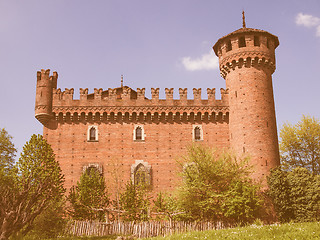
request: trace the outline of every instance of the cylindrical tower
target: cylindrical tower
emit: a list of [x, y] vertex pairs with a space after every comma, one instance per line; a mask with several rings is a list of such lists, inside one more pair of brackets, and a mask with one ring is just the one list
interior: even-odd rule
[[226, 85], [229, 90], [229, 103], [230, 113], [229, 118], [230, 146], [238, 156], [245, 154], [250, 155], [250, 161], [254, 168], [253, 178], [264, 182], [271, 168], [278, 166], [280, 162], [276, 122], [272, 81], [272, 75], [275, 70], [275, 48], [279, 45], [279, 41], [277, 37], [265, 31], [256, 29], [246, 28], [244, 23], [242, 28], [235, 31], [219, 39], [213, 48], [216, 54], [219, 58], [220, 71], [221, 75], [226, 81]]
[[57, 76], [58, 78], [57, 72], [53, 72], [53, 76], [49, 76], [50, 72], [50, 69], [46, 70], [42, 69], [43, 70], [37, 72], [36, 98], [35, 109], [35, 117], [44, 125], [48, 123], [52, 116], [52, 102], [53, 88], [57, 88]]

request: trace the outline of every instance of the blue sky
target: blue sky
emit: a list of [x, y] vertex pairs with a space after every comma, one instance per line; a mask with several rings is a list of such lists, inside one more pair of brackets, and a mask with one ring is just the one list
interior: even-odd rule
[[146, 96], [150, 96], [151, 87], [160, 87], [160, 97], [164, 97], [164, 88], [171, 87], [175, 88], [174, 97], [178, 98], [178, 87], [189, 88], [188, 96], [192, 99], [192, 88], [203, 88], [203, 98], [206, 98], [206, 87], [225, 88], [225, 81], [220, 76], [216, 59], [212, 47], [218, 39], [242, 26], [242, 10], [245, 10], [247, 27], [265, 30], [279, 37], [280, 44], [276, 51], [277, 67], [273, 79], [278, 129], [287, 121], [293, 123], [298, 122], [303, 114], [320, 118], [320, 79], [319, 75], [320, 61], [320, 0], [283, 0], [279, 1], [239, 0], [222, 1], [210, 0], [99, 0], [92, 1], [76, 0], [27, 0], [0, 0], [0, 114], [0, 127], [4, 127], [13, 136], [13, 140], [20, 152], [23, 145], [33, 133], [42, 133], [42, 126], [34, 117], [36, 72], [42, 68], [59, 72], [58, 88], [75, 88], [75, 97], [78, 98], [80, 88], [89, 88], [89, 92], [93, 92], [93, 88], [111, 88], [120, 86], [120, 75], [124, 74], [124, 83], [134, 89], [146, 87]]

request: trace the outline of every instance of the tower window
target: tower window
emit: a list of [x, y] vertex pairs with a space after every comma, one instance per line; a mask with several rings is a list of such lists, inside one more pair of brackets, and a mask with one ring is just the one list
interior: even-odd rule
[[232, 50], [232, 46], [231, 41], [232, 40], [227, 41], [226, 52], [227, 50], [227, 52]]
[[145, 140], [144, 131], [143, 125], [137, 125], [134, 127], [133, 136], [133, 140], [136, 141], [143, 141]]
[[267, 38], [267, 48], [271, 47], [268, 45], [270, 45], [269, 42], [269, 38]]
[[239, 48], [244, 47], [246, 47], [245, 37], [240, 37], [238, 41]]
[[254, 46], [260, 46], [260, 40], [258, 36], [254, 36]]
[[98, 141], [98, 127], [96, 126], [89, 126], [88, 129], [87, 137], [87, 141]]
[[200, 125], [194, 125], [193, 128], [193, 140], [196, 141], [202, 141], [203, 139], [203, 135], [202, 126]]

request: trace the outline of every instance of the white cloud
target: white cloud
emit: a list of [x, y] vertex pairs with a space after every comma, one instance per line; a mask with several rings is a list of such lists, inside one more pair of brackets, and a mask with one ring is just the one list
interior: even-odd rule
[[316, 36], [319, 37], [320, 37], [320, 18], [311, 15], [300, 13], [296, 15], [296, 23], [297, 25], [301, 25], [305, 27], [311, 28], [315, 27], [316, 29]]
[[306, 27], [310, 27], [319, 26], [320, 24], [320, 18], [312, 16], [307, 14], [299, 13], [296, 17], [296, 24], [298, 25], [302, 25]]
[[316, 27], [318, 28], [317, 29], [316, 36], [320, 37], [320, 25]]
[[192, 59], [191, 57], [185, 57], [182, 59], [182, 63], [184, 66], [186, 70], [191, 71], [204, 70], [208, 70], [217, 69], [219, 66], [218, 58], [216, 57], [212, 51], [211, 50], [208, 54], [204, 54], [199, 58]]

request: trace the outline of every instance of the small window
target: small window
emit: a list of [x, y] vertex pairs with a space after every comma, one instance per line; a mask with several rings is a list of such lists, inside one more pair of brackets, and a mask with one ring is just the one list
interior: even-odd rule
[[230, 39], [227, 43], [226, 52], [227, 50], [227, 52], [232, 50], [232, 46], [231, 41]]
[[142, 140], [142, 129], [140, 126], [136, 128], [136, 140]]
[[254, 46], [260, 46], [260, 41], [258, 36], [254, 36]]
[[269, 38], [267, 38], [267, 48], [269, 48]]
[[203, 139], [203, 135], [202, 126], [200, 125], [194, 125], [193, 128], [193, 140], [196, 141], [202, 141]]
[[133, 140], [136, 141], [143, 141], [145, 140], [144, 131], [143, 125], [136, 125], [134, 128], [133, 136]]
[[87, 141], [98, 141], [98, 127], [96, 126], [89, 126], [88, 129], [87, 137]]
[[240, 37], [238, 41], [238, 44], [239, 48], [246, 47], [245, 37]]
[[95, 141], [96, 139], [96, 130], [93, 126], [90, 130], [90, 141]]

